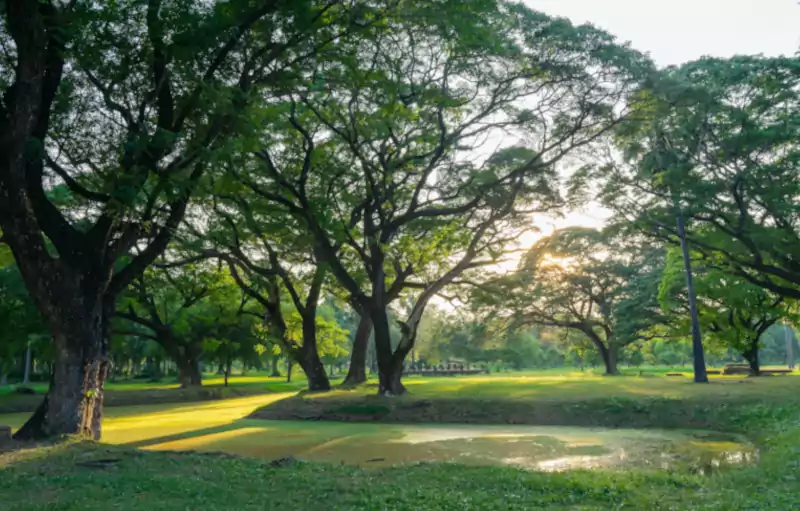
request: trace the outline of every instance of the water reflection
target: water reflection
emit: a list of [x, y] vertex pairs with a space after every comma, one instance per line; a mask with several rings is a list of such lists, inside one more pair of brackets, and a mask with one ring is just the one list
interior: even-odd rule
[[[247, 427], [234, 435], [230, 432], [214, 434], [151, 446], [156, 449], [191, 449], [226, 452], [268, 458], [292, 456], [300, 459], [374, 467], [421, 462], [452, 462], [476, 466], [503, 465], [538, 471], [560, 471], [578, 469], [620, 469], [631, 468], [675, 470], [706, 475], [726, 467], [747, 464], [755, 461], [757, 453], [754, 447], [739, 437], [713, 432], [645, 430], [625, 430], [594, 428], [512, 426], [359, 424], [294, 423], [265, 421], [248, 421], [263, 427]], [[280, 433], [272, 428], [279, 423]]]

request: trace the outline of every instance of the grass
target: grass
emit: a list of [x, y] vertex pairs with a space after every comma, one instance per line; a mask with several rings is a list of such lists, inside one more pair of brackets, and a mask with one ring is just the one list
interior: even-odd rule
[[[473, 467], [450, 464], [424, 464], [387, 468], [364, 469], [317, 463], [296, 463], [278, 467], [262, 460], [209, 454], [141, 451], [133, 447], [211, 449], [221, 436], [257, 426], [258, 421], [245, 417], [256, 408], [269, 409], [296, 403], [299, 398], [286, 393], [193, 404], [108, 408], [104, 440], [121, 445], [70, 443], [15, 452], [0, 457], [0, 492], [3, 510], [58, 509], [65, 510], [258, 509], [427, 509], [434, 510], [495, 509], [602, 510], [613, 509], [727, 511], [796, 509], [800, 489], [800, 378], [793, 376], [742, 379], [714, 378], [711, 385], [693, 385], [685, 378], [634, 376], [611, 378], [547, 373], [518, 375], [445, 378], [408, 378], [413, 397], [392, 400], [369, 397], [374, 388], [302, 396], [302, 400], [320, 402], [325, 406], [388, 403], [391, 410], [399, 403], [460, 402], [463, 409], [479, 408], [493, 402], [511, 408], [561, 406], [577, 415], [597, 413], [600, 405], [612, 411], [602, 417], [633, 421], [658, 403], [668, 403], [671, 410], [706, 411], [710, 428], [743, 432], [761, 447], [760, 461], [755, 466], [726, 470], [706, 478], [681, 472], [650, 471], [538, 473], [500, 467]], [[356, 424], [307, 422], [303, 427], [318, 428], [319, 434], [343, 435]], [[274, 432], [288, 448], [300, 432], [276, 426]], [[0, 423], [19, 422], [24, 416], [0, 416]], [[239, 438], [245, 443], [256, 437], [243, 434]], [[117, 460], [95, 464], [93, 460]]]
[[[257, 395], [278, 392], [297, 392], [306, 386], [305, 378], [298, 378], [289, 383], [280, 377], [271, 377], [264, 374], [251, 374], [247, 376], [231, 376], [228, 387], [224, 387], [224, 378], [216, 375], [205, 377], [202, 387], [181, 389], [177, 381], [168, 380], [156, 382], [137, 380], [110, 381], [106, 383], [105, 400], [107, 407], [127, 406], [151, 403], [172, 403], [205, 401]], [[47, 390], [47, 385], [39, 381], [28, 386], [36, 390], [36, 395], [17, 394], [15, 390], [17, 385], [0, 386], [0, 413], [30, 412], [34, 410]]]
[[795, 375], [757, 378], [713, 376], [709, 385], [695, 385], [689, 377], [670, 377], [654, 375], [609, 377], [585, 373], [563, 374], [489, 375], [441, 378], [414, 377], [406, 380], [409, 395], [387, 400], [376, 395], [374, 384], [350, 390], [337, 390], [327, 393], [302, 393], [294, 397], [269, 404], [254, 415], [267, 419], [377, 420], [403, 422], [510, 423], [519, 424], [629, 427], [703, 428], [731, 427], [727, 418], [732, 408], [747, 404], [757, 404], [767, 398], [772, 402], [794, 402], [800, 395], [800, 378]]

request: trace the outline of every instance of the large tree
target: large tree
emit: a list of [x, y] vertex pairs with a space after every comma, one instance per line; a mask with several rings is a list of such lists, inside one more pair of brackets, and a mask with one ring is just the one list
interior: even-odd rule
[[643, 232], [674, 244], [679, 241], [674, 219], [677, 206], [687, 218], [687, 239], [693, 250], [724, 264], [726, 270], [774, 293], [792, 299], [800, 298], [800, 180], [798, 176], [800, 149], [800, 59], [787, 57], [738, 56], [730, 59], [707, 58], [666, 70], [664, 78], [642, 92], [641, 112], [619, 131], [619, 143], [626, 157], [601, 168], [606, 185], [603, 194], [608, 205], [617, 212], [637, 222]]
[[540, 240], [526, 256], [517, 272], [479, 285], [477, 295], [480, 302], [491, 306], [494, 313], [516, 324], [530, 324], [575, 330], [583, 334], [601, 355], [607, 374], [618, 374], [617, 360], [620, 350], [630, 343], [647, 338], [649, 330], [661, 320], [658, 310], [657, 294], [661, 277], [663, 257], [659, 249], [644, 249], [628, 242], [612, 227], [604, 231], [577, 227], [564, 229]]
[[[651, 65], [640, 55], [616, 44], [611, 36], [591, 27], [575, 27], [563, 20], [553, 19], [514, 3], [460, 2], [456, 6], [445, 2], [436, 13], [420, 9], [415, 16], [391, 20], [390, 29], [353, 44], [341, 44], [315, 71], [315, 78], [308, 88], [286, 96], [273, 121], [286, 128], [255, 136], [254, 157], [242, 163], [238, 181], [301, 222], [312, 237], [317, 261], [325, 264], [373, 325], [382, 394], [404, 393], [401, 377], [404, 359], [413, 347], [419, 322], [430, 299], [464, 272], [477, 266], [495, 264], [505, 247], [530, 227], [530, 214], [557, 207], [556, 167], [569, 154], [589, 147], [625, 116], [625, 97]], [[387, 306], [409, 289], [417, 290], [415, 303], [401, 325], [401, 338], [392, 343]]]
[[[225, 337], [242, 318], [241, 293], [229, 275], [206, 262], [205, 265], [186, 265], [181, 267], [160, 269], [151, 268], [135, 281], [120, 301], [116, 317], [126, 321], [130, 325], [114, 325], [116, 331], [151, 339], [160, 345], [177, 366], [182, 387], [201, 386], [200, 362], [205, 353], [204, 344], [209, 340]], [[130, 330], [131, 323], [141, 328]]]
[[[18, 439], [65, 434], [100, 436], [104, 382], [108, 369], [108, 320], [114, 310], [116, 296], [166, 248], [188, 205], [194, 186], [213, 163], [217, 152], [247, 121], [249, 106], [275, 86], [285, 87], [293, 71], [327, 41], [332, 41], [362, 18], [345, 2], [231, 0], [227, 2], [164, 2], [160, 0], [105, 2], [59, 2], [48, 0], [9, 0], [4, 3], [0, 75], [3, 97], [0, 109], [0, 227], [39, 311], [51, 330], [57, 353], [50, 392], [30, 421], [17, 432]], [[64, 183], [83, 207], [60, 208], [46, 194], [51, 183]]]

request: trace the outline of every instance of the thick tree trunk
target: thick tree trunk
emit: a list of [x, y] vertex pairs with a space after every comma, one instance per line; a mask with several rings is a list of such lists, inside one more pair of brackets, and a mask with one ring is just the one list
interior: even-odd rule
[[279, 370], [279, 362], [280, 358], [278, 355], [274, 355], [272, 359], [271, 364], [271, 372], [270, 376], [273, 377], [280, 377], [281, 375], [280, 371]]
[[179, 380], [181, 388], [195, 387], [202, 385], [202, 379], [197, 358], [190, 356], [177, 359], [176, 362], [179, 373]]
[[619, 375], [620, 373], [617, 364], [617, 360], [616, 351], [614, 347], [608, 348], [604, 347], [600, 349], [603, 360], [605, 369], [605, 375]]
[[611, 340], [613, 339], [613, 333], [609, 328], [606, 332], [604, 340], [591, 326], [585, 325], [581, 329], [586, 336], [590, 339], [600, 353], [601, 357], [603, 361], [606, 375], [620, 375], [617, 364], [617, 349]]
[[309, 391], [327, 391], [331, 389], [330, 381], [319, 355], [316, 343], [316, 307], [309, 307], [303, 317], [302, 325], [303, 329], [303, 345], [299, 353], [298, 361], [307, 377]]
[[287, 374], [286, 381], [287, 383], [291, 383], [293, 363], [294, 365], [294, 363], [291, 357], [287, 357]]
[[402, 382], [403, 368], [403, 360], [399, 358], [394, 358], [389, 366], [379, 367], [379, 391], [381, 395], [390, 396], [396, 396], [404, 394], [407, 390]]
[[758, 343], [758, 339], [751, 343], [750, 348], [742, 354], [743, 358], [747, 361], [752, 371], [754, 376], [760, 376], [760, 365]]
[[385, 307], [378, 306], [371, 309], [371, 318], [373, 323], [379, 378], [379, 395], [394, 396], [405, 394], [406, 389], [402, 383], [403, 363], [406, 353], [394, 353], [391, 347], [391, 338], [389, 322]]
[[372, 330], [372, 321], [369, 314], [363, 313], [361, 317], [355, 334], [348, 373], [342, 384], [344, 386], [353, 386], [367, 382], [366, 369], [366, 360], [370, 337]]
[[97, 306], [82, 314], [72, 303], [73, 309], [59, 311], [61, 317], [51, 319], [55, 352], [55, 361], [52, 372], [50, 388], [47, 395], [34, 414], [15, 435], [16, 439], [31, 440], [63, 435], [79, 435], [99, 440], [101, 434], [102, 408], [105, 382], [108, 374], [108, 324], [102, 306]]

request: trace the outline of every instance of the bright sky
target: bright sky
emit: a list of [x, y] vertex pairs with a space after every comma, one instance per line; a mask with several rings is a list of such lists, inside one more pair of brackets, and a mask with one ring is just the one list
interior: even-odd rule
[[[630, 42], [635, 49], [648, 53], [659, 66], [676, 65], [705, 56], [729, 57], [737, 54], [794, 55], [800, 48], [800, 0], [524, 0], [527, 5], [550, 15], [567, 17], [577, 24], [589, 22], [615, 35], [623, 42]], [[585, 211], [568, 214], [565, 218], [537, 223], [546, 235], [554, 229], [571, 225], [602, 226], [607, 214], [597, 208], [588, 207]], [[529, 244], [540, 236], [529, 236], [524, 243]]]
[[793, 55], [800, 47], [800, 2], [794, 0], [525, 0], [526, 5], [549, 14], [566, 17], [577, 23], [589, 22], [617, 36], [620, 40], [631, 42], [634, 48], [649, 53], [659, 66], [679, 64], [705, 55], [728, 57], [737, 54]]

